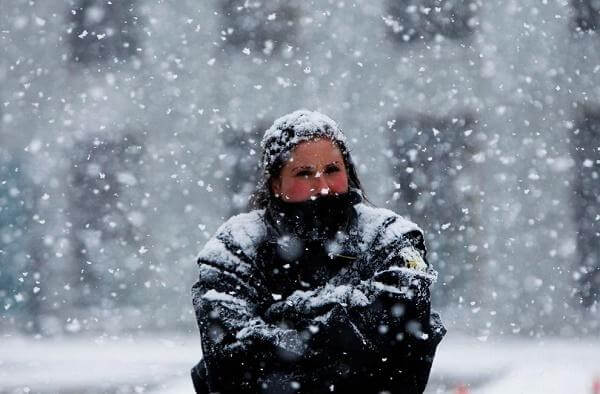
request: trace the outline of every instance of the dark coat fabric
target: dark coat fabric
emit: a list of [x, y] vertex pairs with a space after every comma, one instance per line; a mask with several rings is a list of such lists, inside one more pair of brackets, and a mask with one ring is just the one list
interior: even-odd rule
[[[423, 234], [417, 225], [387, 209], [370, 207], [362, 202], [359, 194], [354, 194], [344, 229], [332, 238], [302, 238], [289, 231], [289, 224], [278, 219], [277, 210], [269, 208], [235, 216], [224, 223], [201, 251], [197, 260], [200, 269], [199, 280], [193, 285], [192, 295], [202, 343], [203, 359], [191, 370], [196, 393], [329, 393], [333, 392], [390, 393], [422, 393], [426, 386], [437, 346], [446, 332], [438, 314], [430, 311], [430, 288], [436, 277], [436, 272], [427, 262]], [[419, 269], [411, 267], [415, 261], [423, 263]]]

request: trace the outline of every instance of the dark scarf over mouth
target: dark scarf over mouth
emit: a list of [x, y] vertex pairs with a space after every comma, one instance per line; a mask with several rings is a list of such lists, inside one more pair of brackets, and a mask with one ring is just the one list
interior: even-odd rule
[[362, 197], [359, 190], [349, 188], [348, 192], [340, 194], [331, 194], [320, 196], [316, 199], [299, 202], [287, 202], [275, 197], [270, 199], [267, 209], [267, 213], [272, 222], [282, 235], [289, 234], [297, 237], [305, 241], [333, 239], [338, 231], [345, 231], [352, 216], [354, 205], [362, 201]]

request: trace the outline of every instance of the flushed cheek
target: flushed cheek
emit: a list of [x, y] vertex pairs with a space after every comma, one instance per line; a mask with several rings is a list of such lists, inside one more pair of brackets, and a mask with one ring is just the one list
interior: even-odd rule
[[293, 179], [292, 181], [286, 182], [282, 185], [282, 193], [287, 200], [294, 201], [300, 201], [308, 199], [314, 192], [312, 184], [309, 180], [305, 179]]
[[345, 193], [348, 189], [348, 183], [347, 176], [342, 173], [338, 173], [338, 174], [328, 177], [327, 181], [330, 191], [334, 193]]

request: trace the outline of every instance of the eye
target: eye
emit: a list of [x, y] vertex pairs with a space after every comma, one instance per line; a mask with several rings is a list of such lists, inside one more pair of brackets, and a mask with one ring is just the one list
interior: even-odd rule
[[311, 172], [308, 170], [302, 170], [298, 172], [297, 172], [295, 176], [298, 177], [307, 177], [311, 175]]
[[330, 165], [328, 165], [325, 170], [325, 173], [334, 173], [340, 171], [340, 170], [339, 166], [332, 164]]

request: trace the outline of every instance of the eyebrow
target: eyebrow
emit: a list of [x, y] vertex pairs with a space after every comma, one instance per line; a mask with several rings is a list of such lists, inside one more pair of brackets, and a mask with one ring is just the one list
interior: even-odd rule
[[292, 168], [292, 172], [295, 172], [301, 170], [313, 170], [314, 168], [314, 166], [298, 166], [300, 167], [296, 167]]
[[[298, 170], [313, 170], [314, 168], [314, 166], [298, 166], [300, 167], [296, 167], [292, 168], [292, 172], [296, 172]], [[336, 160], [325, 165], [325, 167], [327, 167], [331, 165], [340, 165], [340, 162]]]

